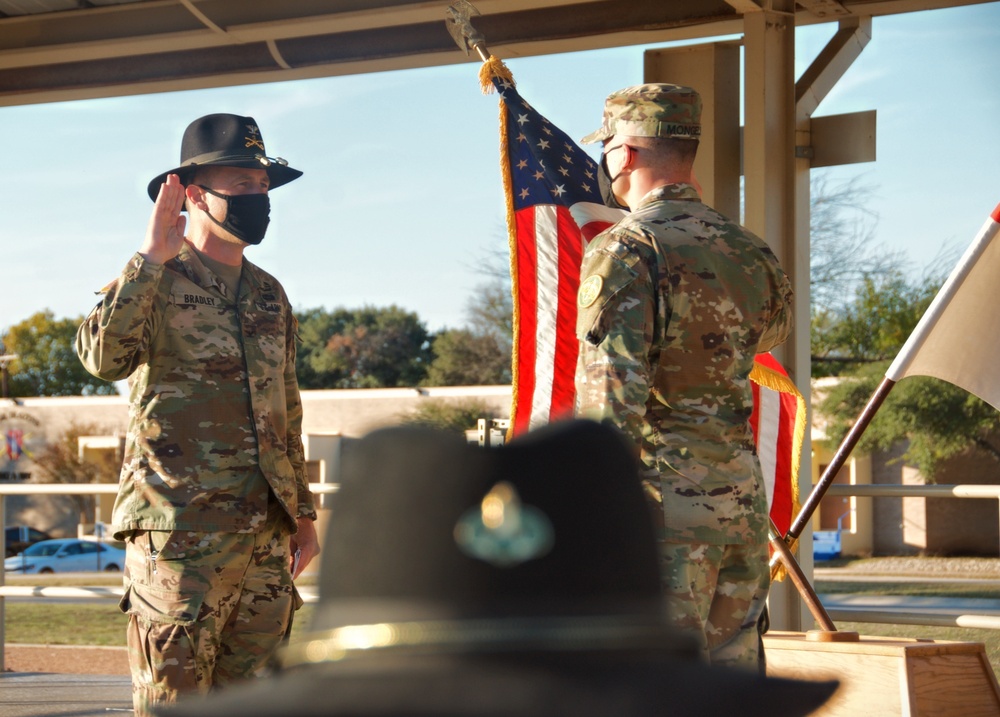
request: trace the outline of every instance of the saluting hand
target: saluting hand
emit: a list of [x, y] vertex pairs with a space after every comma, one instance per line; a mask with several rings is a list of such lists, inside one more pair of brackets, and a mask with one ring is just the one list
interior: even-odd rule
[[155, 264], [162, 264], [178, 255], [183, 244], [186, 225], [186, 219], [181, 213], [185, 197], [185, 188], [176, 174], [170, 174], [160, 188], [148, 225], [145, 239], [139, 253], [148, 261]]

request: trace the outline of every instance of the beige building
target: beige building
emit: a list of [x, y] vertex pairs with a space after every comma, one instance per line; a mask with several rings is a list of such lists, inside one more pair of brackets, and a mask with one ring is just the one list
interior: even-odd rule
[[[351, 441], [375, 429], [399, 423], [428, 403], [467, 405], [473, 403], [485, 407], [486, 418], [507, 419], [510, 411], [512, 389], [508, 386], [328, 390], [303, 391], [303, 439], [311, 483], [337, 483], [340, 455], [350, 448]], [[79, 438], [78, 447], [81, 457], [95, 458], [112, 454], [120, 463], [123, 439], [128, 423], [128, 399], [124, 396], [48, 397], [0, 400], [0, 432], [6, 440], [0, 444], [0, 482], [22, 482], [30, 478], [34, 469], [33, 456], [75, 426], [88, 426], [94, 434]], [[80, 510], [73, 498], [61, 496], [7, 496], [4, 501], [4, 525], [28, 524], [56, 535], [72, 535], [92, 527], [80, 524]], [[110, 520], [113, 496], [101, 496], [93, 517], [98, 523]]]
[[[841, 551], [842, 555], [903, 555], [907, 554], [1000, 556], [1000, 521], [996, 500], [928, 497], [863, 497], [826, 495], [812, 519], [812, 531], [840, 531]], [[854, 452], [834, 480], [834, 484], [863, 485], [924, 485], [930, 482], [941, 485], [1000, 485], [1000, 465], [982, 451], [969, 450], [943, 463], [933, 481], [927, 481], [918, 469], [901, 461], [906, 444], [899, 444], [890, 452], [877, 451], [871, 455]], [[825, 435], [823, 421], [814, 414], [812, 430], [811, 483], [816, 485], [837, 449], [824, 446]], [[831, 379], [822, 379], [813, 385], [813, 405], [817, 404], [817, 396]]]
[[[995, 501], [948, 498], [849, 497], [827, 495], [812, 520], [813, 531], [839, 531], [843, 555], [885, 555], [915, 553], [981, 555], [1000, 555], [1000, 522]], [[395, 424], [430, 401], [457, 404], [475, 402], [486, 407], [491, 418], [508, 418], [512, 393], [509, 386], [460, 387], [333, 390], [303, 391], [303, 436], [311, 483], [336, 483], [340, 457], [355, 439], [374, 429]], [[93, 457], [118, 451], [128, 422], [128, 402], [125, 396], [27, 398], [0, 402], [0, 430], [6, 441], [0, 444], [0, 483], [27, 480], [33, 472], [32, 456], [76, 424], [98, 427], [95, 435], [82, 437], [78, 444], [82, 456]], [[5, 525], [26, 524], [61, 535], [77, 533], [80, 511], [72, 498], [56, 496], [43, 500], [28, 496], [8, 496], [5, 500]], [[926, 482], [918, 470], [900, 462], [903, 446], [891, 453], [853, 454], [834, 482], [855, 485], [920, 485]], [[940, 484], [1000, 484], [1000, 467], [980, 452], [969, 452], [946, 462], [936, 480]], [[812, 430], [811, 483], [817, 483], [835, 450], [824, 446], [823, 420], [814, 417]], [[102, 496], [94, 517], [98, 522], [110, 519], [113, 496]], [[823, 390], [820, 381], [813, 391]]]

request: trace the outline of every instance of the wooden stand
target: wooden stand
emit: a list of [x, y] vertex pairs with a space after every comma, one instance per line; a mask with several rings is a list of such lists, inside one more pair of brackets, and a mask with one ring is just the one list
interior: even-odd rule
[[768, 675], [801, 679], [839, 679], [842, 685], [829, 702], [813, 714], [822, 717], [860, 717], [864, 715], [883, 717], [1000, 717], [1000, 689], [982, 643], [960, 642], [862, 636], [852, 641], [825, 641], [808, 638], [805, 633], [770, 631], [763, 637]]

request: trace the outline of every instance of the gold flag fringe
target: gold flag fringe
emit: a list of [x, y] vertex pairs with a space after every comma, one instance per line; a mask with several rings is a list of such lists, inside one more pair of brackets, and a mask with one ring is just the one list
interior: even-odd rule
[[[514, 212], [513, 182], [507, 144], [508, 122], [503, 97], [499, 104], [500, 150], [500, 165], [506, 208], [506, 221], [508, 233], [510, 273], [511, 277], [512, 313], [512, 394], [509, 426], [505, 439], [510, 440], [513, 436], [518, 398], [518, 372], [519, 354], [517, 338], [519, 334], [520, 315], [518, 303], [519, 286], [517, 268], [516, 224]], [[497, 90], [492, 80], [495, 78], [516, 86], [511, 72], [499, 58], [492, 56], [480, 67], [479, 78], [483, 94], [489, 94]]]
[[[791, 465], [792, 513], [797, 514], [800, 510], [798, 478], [800, 466], [801, 452], [807, 421], [807, 410], [804, 398], [792, 380], [787, 376], [755, 361], [749, 378], [759, 386], [783, 393], [790, 393], [795, 396], [797, 405], [795, 424], [793, 434], [793, 448]], [[771, 568], [771, 581], [782, 581], [787, 573], [785, 566], [780, 561]], [[798, 546], [797, 538], [787, 547], [794, 556]], [[782, 540], [785, 536], [779, 536]]]
[[479, 78], [481, 87], [483, 94], [490, 94], [497, 91], [492, 81], [495, 78], [509, 82], [512, 85], [516, 85], [511, 72], [499, 57], [492, 56], [482, 64], [479, 73]]

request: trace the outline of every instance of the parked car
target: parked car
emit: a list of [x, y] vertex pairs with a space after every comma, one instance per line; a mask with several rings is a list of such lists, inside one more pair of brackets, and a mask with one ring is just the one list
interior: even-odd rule
[[5, 529], [5, 557], [15, 556], [31, 545], [40, 541], [52, 539], [50, 535], [42, 531], [26, 526], [13, 526]]
[[125, 551], [109, 545], [91, 540], [75, 539], [54, 539], [38, 542], [28, 547], [18, 555], [4, 559], [5, 571], [26, 574], [91, 571], [102, 571], [117, 572], [122, 570], [125, 564]]

